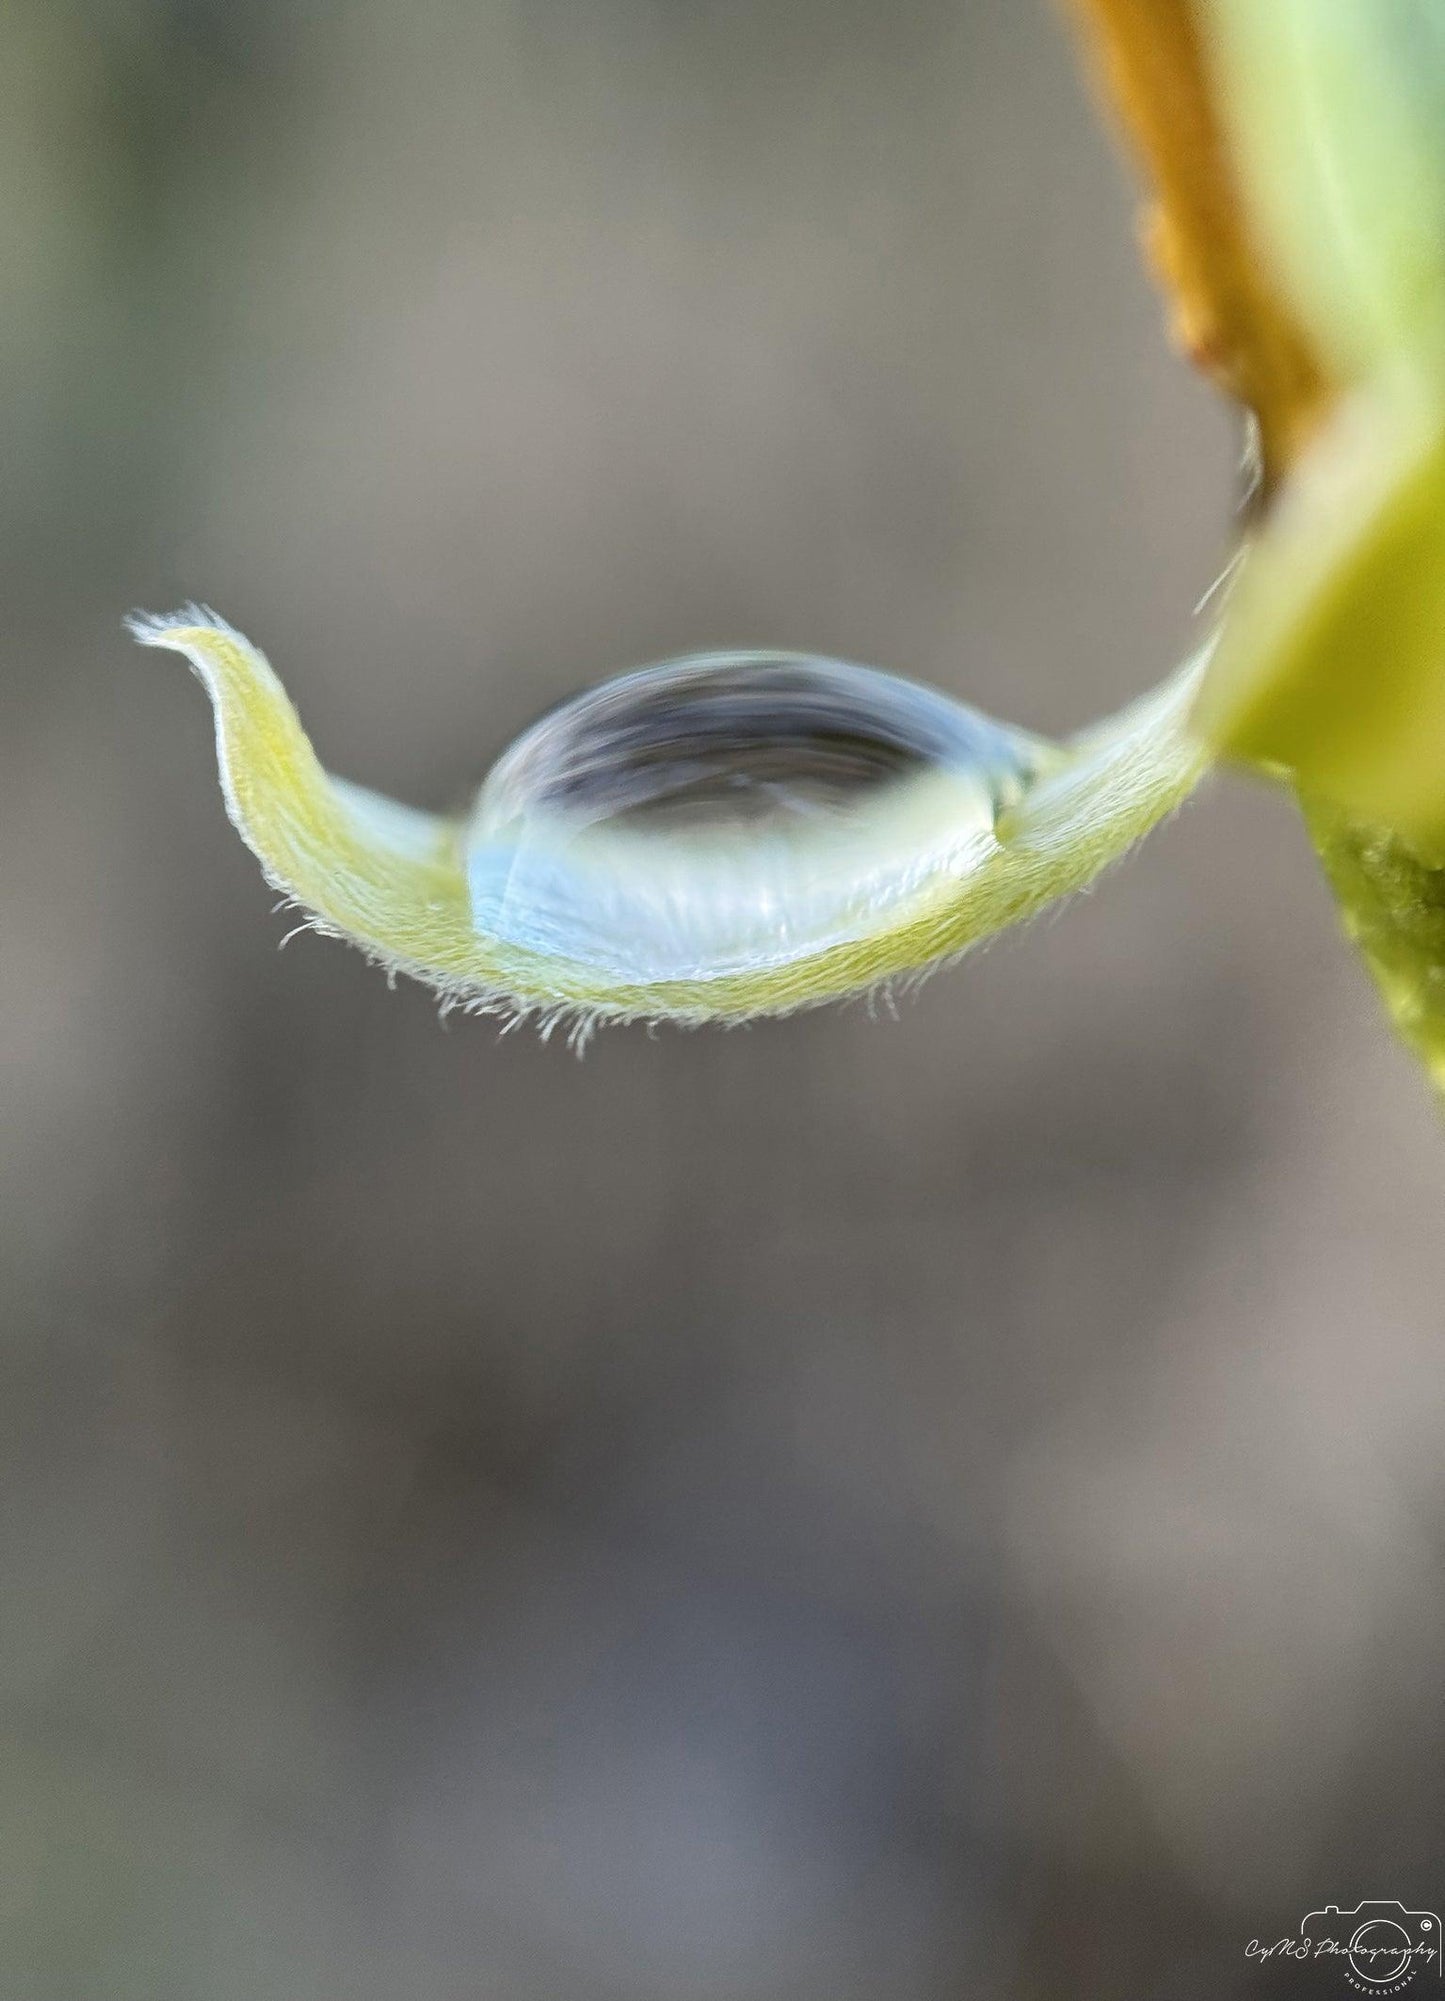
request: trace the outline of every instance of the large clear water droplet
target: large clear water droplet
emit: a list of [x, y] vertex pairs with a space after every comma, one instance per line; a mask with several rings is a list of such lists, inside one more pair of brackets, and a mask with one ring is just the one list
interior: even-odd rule
[[639, 984], [696, 979], [789, 962], [870, 934], [909, 897], [923, 897], [986, 860], [998, 814], [1017, 800], [1048, 754], [1046, 745], [925, 687], [860, 666], [800, 655], [722, 653], [666, 663], [604, 683], [545, 716], [503, 755], [481, 790], [468, 836], [468, 876], [477, 929], [528, 950], [567, 958]]

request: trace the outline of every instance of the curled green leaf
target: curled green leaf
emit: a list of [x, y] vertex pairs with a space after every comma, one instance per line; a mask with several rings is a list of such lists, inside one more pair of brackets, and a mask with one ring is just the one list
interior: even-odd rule
[[1118, 715], [1061, 745], [993, 721], [939, 693], [870, 669], [800, 655], [709, 655], [621, 676], [547, 716], [498, 761], [467, 818], [432, 817], [326, 774], [266, 657], [223, 621], [194, 607], [168, 617], [132, 619], [136, 639], [185, 654], [213, 700], [221, 784], [229, 814], [268, 877], [320, 930], [348, 938], [385, 966], [428, 982], [450, 1006], [571, 1023], [582, 1035], [601, 1020], [725, 1021], [785, 1012], [916, 977], [1089, 882], [1189, 794], [1207, 761], [1188, 721], [1206, 654]]

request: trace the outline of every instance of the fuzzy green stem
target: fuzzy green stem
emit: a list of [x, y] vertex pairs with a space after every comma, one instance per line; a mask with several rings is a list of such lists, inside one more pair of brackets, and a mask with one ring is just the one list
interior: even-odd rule
[[1316, 800], [1302, 801], [1306, 823], [1338, 902], [1343, 926], [1366, 961], [1399, 1034], [1421, 1059], [1437, 1091], [1445, 1098], [1445, 868], [1421, 858], [1390, 830], [1359, 826], [1333, 806]]

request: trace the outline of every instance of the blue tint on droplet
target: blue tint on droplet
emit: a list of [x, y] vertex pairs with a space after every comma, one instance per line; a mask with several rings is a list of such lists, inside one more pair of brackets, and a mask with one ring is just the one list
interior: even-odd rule
[[1048, 752], [1041, 742], [920, 685], [863, 667], [797, 654], [719, 654], [670, 662], [604, 683], [547, 715], [505, 752], [482, 789], [468, 834], [468, 880], [478, 932], [534, 952], [570, 960], [638, 984], [697, 979], [804, 958], [878, 930], [903, 900], [982, 865], [999, 811], [1016, 802]]

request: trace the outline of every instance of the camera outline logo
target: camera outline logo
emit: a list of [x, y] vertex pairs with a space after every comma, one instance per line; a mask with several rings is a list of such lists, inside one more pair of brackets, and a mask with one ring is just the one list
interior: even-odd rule
[[1331, 1905], [1308, 1914], [1301, 1925], [1301, 1937], [1311, 1943], [1311, 1957], [1342, 1955], [1345, 1962], [1341, 1969], [1350, 1985], [1366, 1995], [1391, 1995], [1405, 1990], [1422, 1970], [1433, 1970], [1437, 1979], [1445, 1977], [1441, 1920], [1436, 1912], [1407, 1910], [1397, 1899], [1364, 1900], [1348, 1911]]

